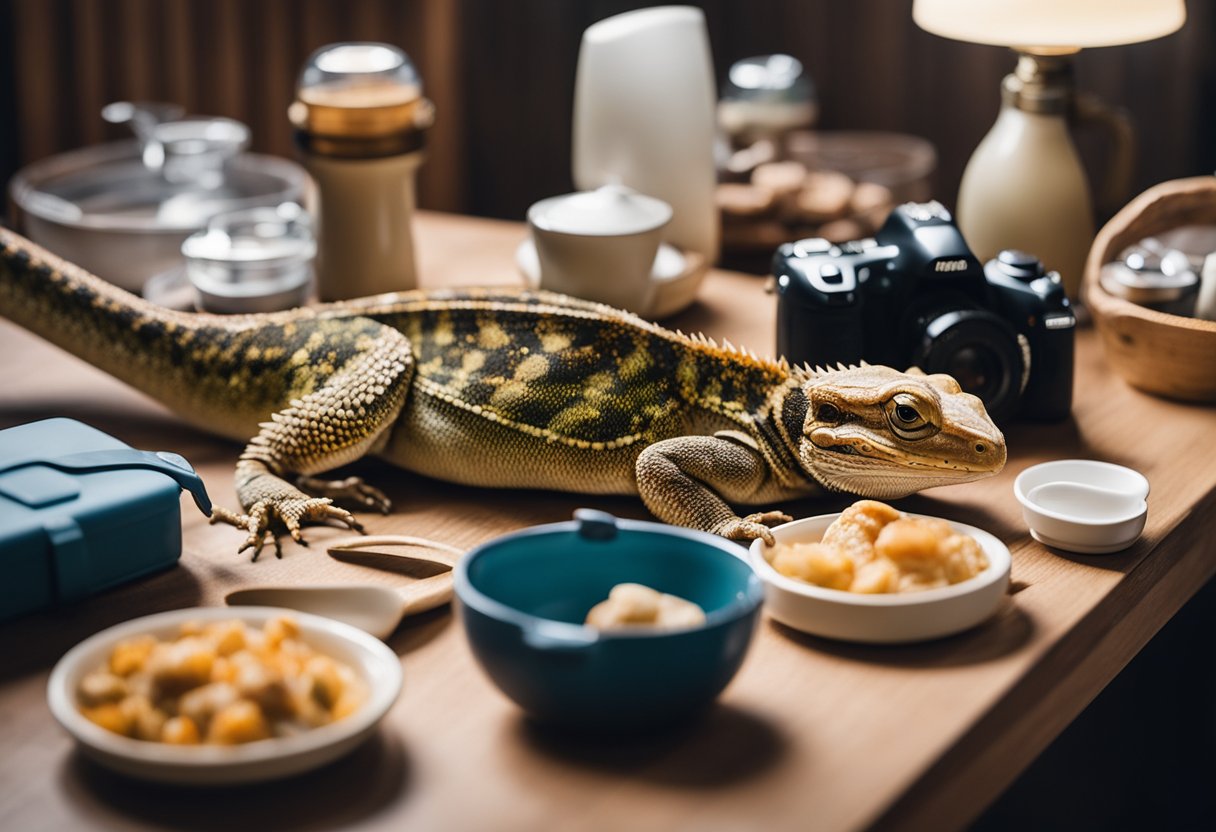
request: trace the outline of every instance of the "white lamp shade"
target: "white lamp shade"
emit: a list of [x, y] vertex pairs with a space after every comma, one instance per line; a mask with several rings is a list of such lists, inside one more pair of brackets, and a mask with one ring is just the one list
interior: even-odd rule
[[953, 39], [984, 44], [1018, 47], [1076, 48], [1110, 46], [1151, 40], [1177, 31], [1186, 20], [1185, 0], [914, 0], [913, 17], [917, 25], [929, 32]]

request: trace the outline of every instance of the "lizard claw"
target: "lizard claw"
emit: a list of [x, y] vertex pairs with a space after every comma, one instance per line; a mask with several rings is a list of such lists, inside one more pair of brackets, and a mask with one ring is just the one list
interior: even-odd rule
[[366, 509], [378, 511], [387, 515], [391, 509], [391, 501], [382, 491], [366, 483], [362, 478], [354, 476], [341, 480], [326, 480], [303, 476], [299, 476], [295, 483], [297, 488], [316, 497], [323, 497], [338, 501], [349, 502]]
[[715, 529], [715, 533], [732, 540], [743, 541], [750, 541], [758, 538], [764, 540], [766, 544], [770, 546], [775, 545], [775, 539], [769, 527], [772, 525], [792, 521], [791, 516], [779, 511], [756, 512], [742, 518], [732, 518]]
[[307, 545], [302, 535], [302, 523], [336, 520], [357, 531], [363, 532], [362, 526], [349, 511], [333, 505], [329, 498], [313, 498], [302, 496], [262, 500], [250, 507], [248, 514], [239, 514], [223, 508], [214, 508], [210, 522], [224, 522], [248, 531], [249, 535], [238, 550], [238, 554], [249, 549], [253, 549], [252, 560], [256, 561], [262, 552], [268, 534], [273, 543], [276, 557], [281, 559], [282, 551], [279, 537], [271, 525], [277, 523], [284, 527], [293, 540], [302, 545]]

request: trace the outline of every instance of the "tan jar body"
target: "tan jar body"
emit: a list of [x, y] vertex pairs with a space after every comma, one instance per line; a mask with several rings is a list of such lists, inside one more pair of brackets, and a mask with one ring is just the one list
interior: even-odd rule
[[316, 280], [320, 301], [331, 301], [417, 288], [414, 247], [411, 226], [416, 204], [416, 173], [426, 154], [420, 150], [394, 156], [366, 159], [338, 158], [306, 153], [304, 163], [317, 185], [313, 213], [318, 225], [318, 249], [316, 263]]

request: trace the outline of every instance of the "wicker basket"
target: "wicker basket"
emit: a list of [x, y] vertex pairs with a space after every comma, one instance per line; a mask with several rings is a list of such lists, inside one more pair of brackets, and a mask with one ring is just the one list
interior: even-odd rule
[[1177, 399], [1206, 402], [1216, 402], [1216, 322], [1168, 314], [1143, 307], [1107, 293], [1100, 285], [1099, 274], [1103, 264], [1116, 258], [1122, 250], [1144, 238], [1189, 224], [1216, 224], [1216, 177], [1197, 177], [1166, 182], [1149, 189], [1124, 207], [1098, 234], [1088, 256], [1084, 278], [1084, 295], [1102, 338], [1108, 363], [1131, 385], [1151, 393]]

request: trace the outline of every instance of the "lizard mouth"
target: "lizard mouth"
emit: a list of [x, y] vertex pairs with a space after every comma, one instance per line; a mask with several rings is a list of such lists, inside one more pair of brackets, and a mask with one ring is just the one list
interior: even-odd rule
[[[949, 452], [940, 450], [928, 454], [902, 447], [897, 447], [878, 441], [872, 436], [857, 436], [843, 437], [828, 429], [817, 429], [810, 435], [810, 441], [819, 451], [845, 457], [869, 460], [893, 469], [893, 473], [905, 471], [911, 476], [923, 475], [931, 471], [936, 477], [955, 478], [972, 478], [978, 475], [996, 473], [1004, 467], [1004, 454], [995, 455], [992, 461], [965, 458], [948, 459]], [[971, 447], [974, 443], [968, 440], [962, 442], [964, 447]]]

